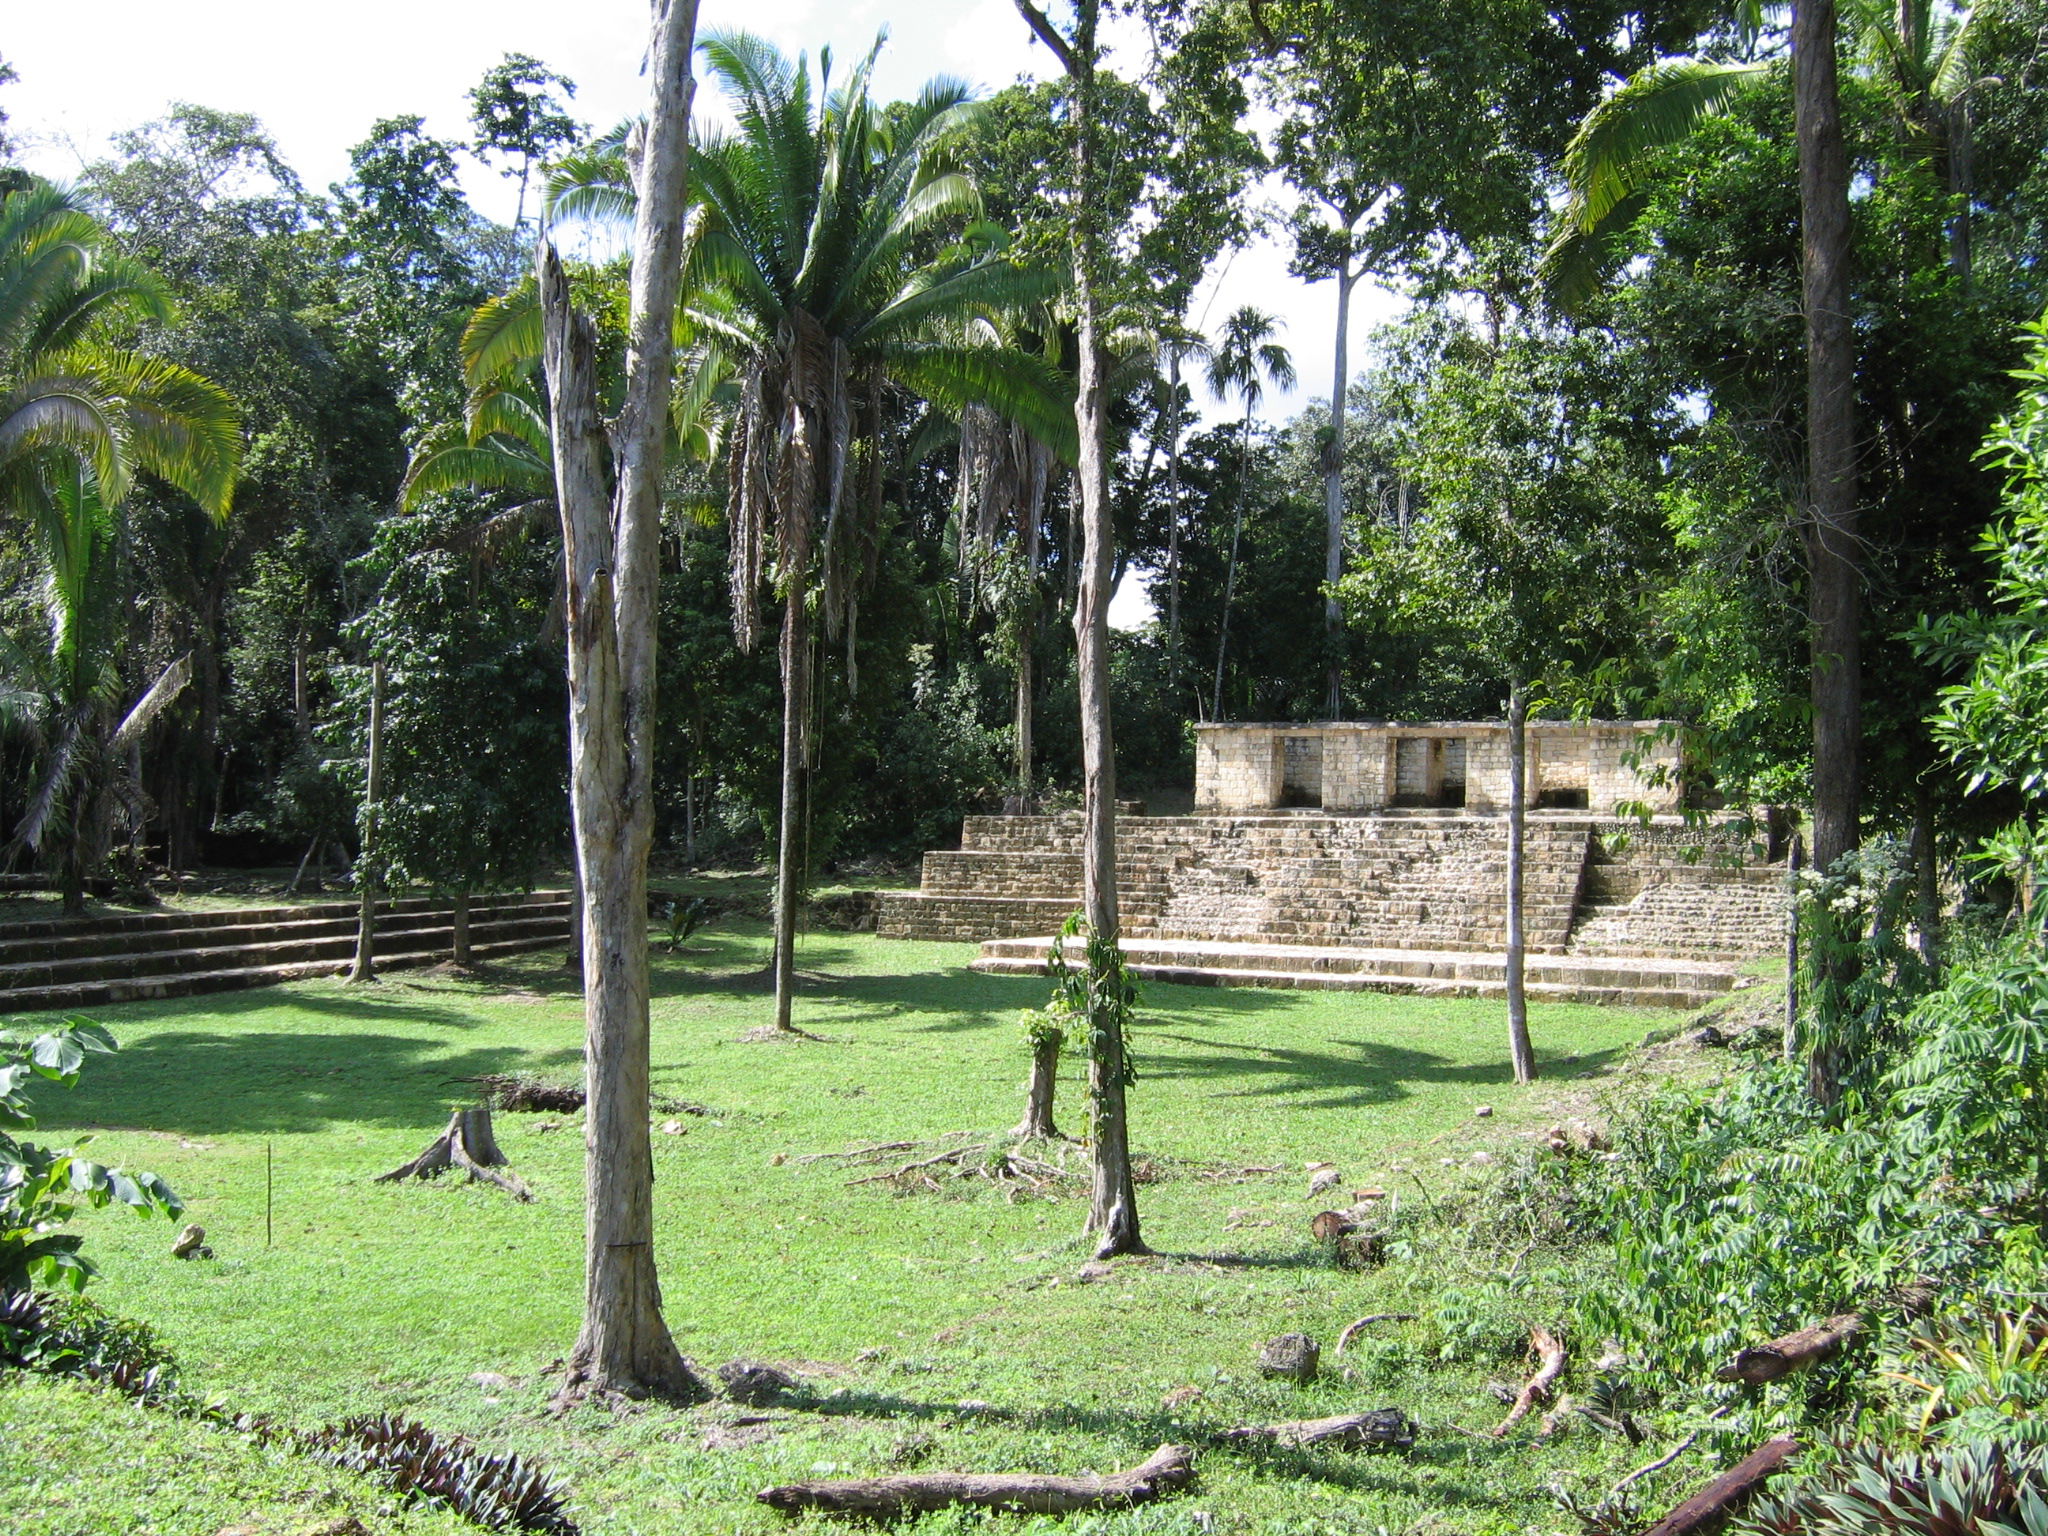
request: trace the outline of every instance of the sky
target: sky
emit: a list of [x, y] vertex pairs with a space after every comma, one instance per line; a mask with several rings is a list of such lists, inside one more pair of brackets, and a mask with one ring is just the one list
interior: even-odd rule
[[[576, 82], [575, 117], [605, 127], [643, 109], [647, 8], [634, 0], [489, 0], [354, 0], [336, 7], [265, 0], [92, 0], [89, 6], [12, 5], [0, 28], [0, 52], [20, 76], [0, 97], [31, 169], [61, 182], [106, 153], [108, 136], [159, 116], [177, 100], [257, 115], [309, 188], [323, 188], [347, 175], [347, 151], [382, 117], [418, 113], [432, 134], [455, 141], [469, 138], [466, 93], [507, 51], [531, 54]], [[910, 96], [933, 74], [951, 74], [990, 90], [1050, 71], [1051, 59], [1005, 0], [702, 0], [700, 30], [746, 27], [793, 53], [827, 46], [849, 63], [889, 31], [874, 77], [878, 96]], [[1333, 284], [1305, 284], [1287, 274], [1287, 251], [1270, 239], [1231, 255], [1213, 270], [1194, 302], [1192, 319], [1212, 333], [1231, 310], [1249, 303], [1279, 316], [1301, 379], [1295, 393], [1267, 395], [1266, 416], [1283, 417], [1331, 391], [1335, 317]], [[508, 223], [513, 215], [514, 183], [465, 158], [464, 187], [479, 211]], [[1365, 332], [1400, 308], [1394, 295], [1361, 286], [1353, 310], [1353, 367]], [[1255, 196], [1269, 202], [1282, 194], [1270, 186]]]

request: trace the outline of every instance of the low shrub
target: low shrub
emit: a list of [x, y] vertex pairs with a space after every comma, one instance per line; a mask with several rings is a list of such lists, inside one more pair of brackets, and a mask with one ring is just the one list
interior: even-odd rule
[[488, 1529], [533, 1531], [541, 1536], [576, 1536], [577, 1528], [565, 1512], [563, 1491], [537, 1466], [514, 1455], [487, 1455], [462, 1437], [441, 1437], [421, 1424], [394, 1414], [358, 1416], [298, 1437], [299, 1447], [319, 1460], [375, 1478], [407, 1501], [417, 1500], [445, 1507]]

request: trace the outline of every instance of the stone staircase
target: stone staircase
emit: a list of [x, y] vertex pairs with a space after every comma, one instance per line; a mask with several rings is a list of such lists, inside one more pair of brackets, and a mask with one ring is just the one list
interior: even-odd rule
[[[1247, 986], [1441, 996], [1505, 997], [1505, 960], [1501, 955], [1464, 951], [1401, 950], [1129, 939], [1122, 945], [1128, 967], [1143, 979], [1185, 985]], [[1599, 963], [1568, 957], [1530, 954], [1525, 961], [1525, 993], [1533, 1001], [1597, 1003], [1636, 1007], [1699, 1007], [1728, 992], [1738, 980], [1727, 966], [1675, 960], [1611, 960]], [[987, 974], [1038, 975], [1045, 970], [1048, 943], [1041, 939], [988, 940], [970, 969]]]
[[[1281, 812], [1242, 816], [1119, 818], [1119, 899], [1127, 957], [1139, 975], [1177, 981], [1491, 996], [1504, 992], [1506, 824], [1501, 817], [1436, 812], [1341, 815]], [[1525, 939], [1531, 997], [1691, 1007], [1738, 985], [1740, 963], [1774, 948], [1782, 934], [1783, 871], [1759, 865], [1730, 828], [1659, 822], [1607, 844], [1601, 822], [1582, 814], [1531, 816], [1525, 831]], [[968, 817], [960, 850], [927, 853], [919, 891], [882, 893], [876, 932], [887, 937], [986, 941], [977, 969], [1010, 974], [1042, 969], [1049, 940], [1080, 902], [1080, 818], [1069, 816]]]
[[[0, 931], [0, 1014], [59, 1008], [88, 1008], [129, 1001], [231, 990], [346, 972], [354, 957], [357, 908], [352, 901], [194, 912], [168, 911], [14, 924]], [[566, 891], [472, 898], [469, 934], [474, 958], [482, 959], [567, 943], [571, 905]], [[403, 898], [377, 904], [377, 964], [381, 971], [434, 963], [449, 958], [453, 939], [453, 906], [437, 898]]]

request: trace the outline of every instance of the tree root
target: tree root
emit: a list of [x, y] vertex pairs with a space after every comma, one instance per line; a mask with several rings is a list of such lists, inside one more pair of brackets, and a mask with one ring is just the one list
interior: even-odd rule
[[1362, 1330], [1377, 1323], [1416, 1320], [1417, 1314], [1405, 1312], [1385, 1312], [1365, 1315], [1344, 1328], [1337, 1341], [1334, 1353], [1341, 1354]]

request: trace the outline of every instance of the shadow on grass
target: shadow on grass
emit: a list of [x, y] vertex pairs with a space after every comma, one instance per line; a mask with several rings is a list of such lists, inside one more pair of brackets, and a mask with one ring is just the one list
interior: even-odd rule
[[[1412, 1084], [1494, 1087], [1513, 1082], [1508, 1062], [1460, 1063], [1430, 1052], [1369, 1040], [1334, 1042], [1326, 1049], [1249, 1045], [1240, 1041], [1211, 1040], [1185, 1034], [1152, 1032], [1151, 1040], [1170, 1040], [1190, 1049], [1177, 1054], [1150, 1048], [1142, 1058], [1145, 1070], [1157, 1077], [1203, 1080], [1243, 1080], [1220, 1097], [1300, 1095], [1308, 1108], [1354, 1108], [1381, 1105], [1410, 1097]], [[1539, 1052], [1539, 1065], [1555, 1070], [1567, 1064], [1582, 1072], [1604, 1066], [1623, 1054], [1618, 1045], [1606, 1050], [1565, 1055]]]
[[[959, 1402], [931, 1402], [858, 1387], [824, 1394], [791, 1393], [783, 1400], [787, 1406], [822, 1416], [933, 1423], [966, 1421], [1005, 1425], [1033, 1432], [1071, 1432], [1112, 1437], [1126, 1444], [1134, 1461], [1162, 1443], [1193, 1443], [1207, 1456], [1229, 1456], [1262, 1474], [1292, 1480], [1307, 1479], [1363, 1493], [1400, 1494], [1413, 1492], [1413, 1478], [1385, 1466], [1417, 1463], [1469, 1471], [1477, 1446], [1496, 1455], [1523, 1454], [1511, 1442], [1471, 1441], [1445, 1433], [1420, 1435], [1409, 1452], [1294, 1449], [1263, 1442], [1230, 1440], [1224, 1428], [1192, 1423], [1163, 1409], [1151, 1412], [1110, 1410], [1071, 1405], [1010, 1409], [992, 1405], [963, 1408]], [[1468, 1489], [1446, 1479], [1431, 1485], [1432, 1496], [1446, 1503], [1481, 1508], [1498, 1507], [1481, 1486]]]
[[573, 1047], [540, 1053], [511, 1044], [449, 1052], [438, 1039], [373, 1032], [222, 1032], [175, 1029], [141, 1038], [100, 1063], [73, 1093], [45, 1095], [41, 1106], [47, 1127], [87, 1123], [197, 1135], [311, 1132], [345, 1124], [382, 1128], [433, 1127], [445, 1119], [450, 1105], [474, 1100], [474, 1092], [458, 1081], [492, 1072], [566, 1066], [580, 1072], [580, 1051]]

